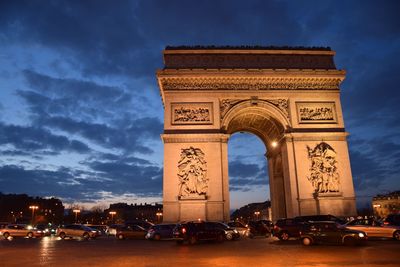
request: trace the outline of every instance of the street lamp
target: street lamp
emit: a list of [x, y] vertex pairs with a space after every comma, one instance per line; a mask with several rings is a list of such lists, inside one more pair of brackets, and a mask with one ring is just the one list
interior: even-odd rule
[[34, 214], [35, 210], [39, 208], [39, 207], [35, 205], [31, 205], [30, 207], [29, 205], [29, 209], [32, 209], [32, 225], [34, 222]]
[[255, 211], [254, 214], [256, 215], [257, 221], [258, 219], [258, 215], [259, 217], [260, 213], [259, 211]]
[[157, 221], [160, 222], [160, 218], [162, 217], [163, 213], [162, 212], [158, 212], [156, 213], [157, 219]]
[[114, 222], [113, 219], [115, 214], [116, 216], [116, 212], [114, 211], [110, 211], [109, 213], [111, 216], [111, 221]]
[[77, 223], [77, 218], [79, 212], [80, 214], [80, 210], [78, 209], [74, 209], [73, 211], [75, 214], [75, 223]]

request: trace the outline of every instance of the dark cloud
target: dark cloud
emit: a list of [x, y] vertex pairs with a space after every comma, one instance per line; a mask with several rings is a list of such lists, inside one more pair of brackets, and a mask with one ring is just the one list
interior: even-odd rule
[[3, 123], [0, 123], [0, 145], [11, 145], [18, 150], [21, 150], [27, 152], [46, 153], [48, 150], [59, 153], [63, 151], [82, 153], [87, 153], [91, 150], [87, 145], [77, 140], [70, 139], [64, 136], [54, 134], [49, 131], [42, 128], [27, 126], [7, 125]]
[[105, 86], [90, 82], [68, 79], [57, 79], [31, 71], [24, 71], [29, 87], [36, 91], [19, 90], [18, 95], [24, 99], [28, 105], [35, 125], [63, 131], [67, 134], [79, 135], [87, 140], [108, 148], [122, 149], [131, 153], [137, 152], [147, 154], [152, 153], [151, 149], [143, 145], [143, 140], [158, 139], [163, 127], [158, 118], [138, 116], [133, 106], [140, 106], [144, 101], [134, 102], [131, 95], [116, 87]]
[[385, 183], [390, 177], [397, 176], [400, 171], [399, 158], [400, 145], [389, 141], [386, 137], [376, 138], [369, 140], [350, 138], [349, 141], [351, 165], [356, 191], [374, 192], [385, 187]]
[[253, 163], [245, 163], [237, 160], [229, 161], [230, 190], [237, 191], [249, 191], [252, 186], [262, 185], [266, 185], [269, 183], [268, 170], [266, 163], [260, 165]]

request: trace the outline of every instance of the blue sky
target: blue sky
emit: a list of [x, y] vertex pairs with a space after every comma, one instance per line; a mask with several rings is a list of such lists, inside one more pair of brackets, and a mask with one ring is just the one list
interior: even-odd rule
[[[162, 68], [162, 49], [169, 45], [233, 45], [328, 46], [337, 52], [335, 59], [337, 67], [347, 71], [347, 77], [341, 88], [346, 130], [350, 132], [349, 147], [356, 193], [361, 203], [376, 194], [400, 189], [400, 92], [399, 88], [400, 50], [399, 1], [148, 1], [47, 1], [31, 0], [27, 1], [0, 1], [0, 192], [60, 197], [64, 202], [94, 204], [116, 202], [140, 203], [161, 202], [163, 146], [160, 137], [163, 127], [163, 110], [155, 76], [156, 69]], [[232, 209], [250, 202], [267, 200], [269, 194], [264, 145], [254, 136], [236, 133], [229, 142], [230, 179]]]

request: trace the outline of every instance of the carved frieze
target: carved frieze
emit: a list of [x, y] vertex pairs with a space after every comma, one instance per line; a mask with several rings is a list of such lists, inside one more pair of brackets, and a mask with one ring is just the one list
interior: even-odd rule
[[180, 159], [178, 163], [179, 192], [178, 197], [180, 199], [206, 199], [208, 188], [208, 184], [209, 180], [207, 176], [207, 164], [205, 160], [205, 155], [200, 148], [188, 147], [190, 148], [181, 149]]
[[171, 121], [173, 125], [197, 124], [213, 124], [213, 114], [212, 103], [171, 103], [171, 112], [172, 116]]
[[311, 78], [305, 77], [292, 78], [282, 77], [268, 77], [258, 78], [254, 77], [248, 78], [218, 78], [165, 78], [161, 79], [163, 88], [165, 90], [338, 90], [341, 79], [339, 78], [327, 78], [315, 77]]
[[[257, 101], [263, 101], [271, 104], [278, 108], [285, 116], [285, 117], [289, 119], [289, 108], [288, 99], [258, 99], [257, 97]], [[237, 104], [247, 100], [241, 99], [222, 99], [220, 102], [220, 111], [221, 121], [223, 118], [230, 109]]]
[[321, 194], [328, 193], [332, 193], [339, 192], [339, 184], [340, 184], [338, 171], [337, 168], [336, 152], [330, 145], [324, 142], [321, 142], [313, 148], [307, 146], [308, 154], [308, 158], [310, 162], [310, 169], [309, 167], [310, 174], [307, 178], [311, 183], [316, 193]]
[[335, 106], [335, 102], [296, 102], [298, 118], [299, 123], [337, 123], [337, 119]]

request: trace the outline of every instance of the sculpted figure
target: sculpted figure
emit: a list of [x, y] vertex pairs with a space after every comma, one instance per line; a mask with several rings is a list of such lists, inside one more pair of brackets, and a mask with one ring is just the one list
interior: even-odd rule
[[204, 153], [200, 149], [191, 147], [186, 149], [181, 149], [181, 158], [178, 163], [179, 193], [179, 197], [184, 196], [197, 196], [206, 195], [208, 187], [207, 169], [206, 162], [204, 159]]
[[308, 157], [310, 161], [310, 174], [307, 178], [311, 183], [314, 188], [315, 192], [320, 193], [339, 192], [339, 176], [337, 170], [336, 152], [330, 145], [324, 142], [322, 142], [313, 149], [307, 146], [308, 152]]

